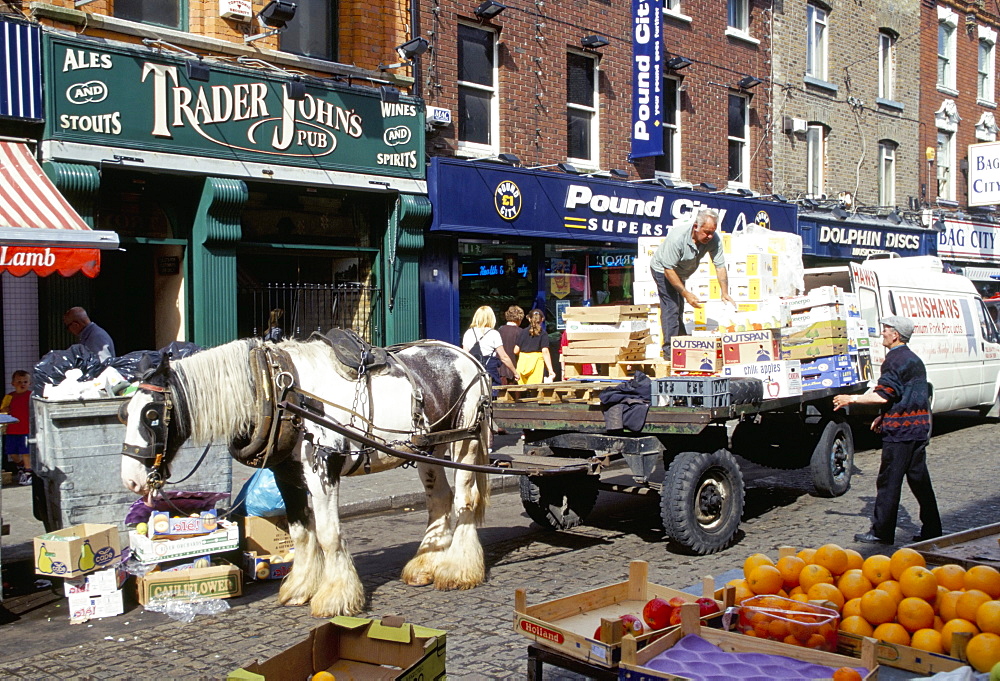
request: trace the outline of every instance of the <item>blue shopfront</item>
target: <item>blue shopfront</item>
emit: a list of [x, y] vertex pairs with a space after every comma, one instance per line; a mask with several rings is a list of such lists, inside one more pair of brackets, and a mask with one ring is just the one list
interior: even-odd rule
[[665, 188], [655, 184], [569, 174], [550, 169], [526, 169], [496, 163], [436, 157], [431, 160], [427, 181], [433, 216], [422, 254], [420, 277], [424, 336], [458, 343], [478, 306], [491, 305], [500, 323], [509, 305], [544, 308], [552, 341], [558, 340], [560, 312], [567, 305], [632, 304], [633, 266], [640, 237], [662, 237], [675, 222], [689, 221], [697, 209], [704, 206], [720, 210], [720, 228], [727, 233], [752, 223], [783, 231], [796, 231], [796, 207], [792, 204], [684, 189]]
[[937, 251], [938, 232], [906, 222], [895, 224], [887, 218], [869, 216], [857, 213], [840, 220], [828, 211], [819, 212], [801, 210], [798, 215], [798, 232], [803, 240], [803, 255], [806, 266], [818, 266], [849, 262], [860, 262], [869, 257], [936, 255]]

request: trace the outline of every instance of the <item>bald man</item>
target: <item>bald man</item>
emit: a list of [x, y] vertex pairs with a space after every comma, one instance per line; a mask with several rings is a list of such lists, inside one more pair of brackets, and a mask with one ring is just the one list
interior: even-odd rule
[[63, 323], [67, 330], [74, 334], [80, 342], [103, 361], [116, 356], [114, 343], [109, 334], [102, 328], [90, 320], [88, 315], [83, 307], [72, 307], [63, 314]]

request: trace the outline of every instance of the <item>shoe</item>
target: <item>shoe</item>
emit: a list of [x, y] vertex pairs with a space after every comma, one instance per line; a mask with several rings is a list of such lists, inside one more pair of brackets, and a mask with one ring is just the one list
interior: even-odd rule
[[17, 483], [22, 486], [27, 486], [32, 484], [33, 472], [29, 469], [25, 469], [19, 474]]
[[890, 545], [894, 543], [893, 541], [880, 538], [875, 535], [871, 531], [861, 534], [854, 534], [854, 542], [873, 544], [883, 544]]
[[913, 542], [920, 542], [932, 540], [942, 536], [940, 533], [936, 534], [925, 535], [922, 533], [913, 536], [912, 539]]

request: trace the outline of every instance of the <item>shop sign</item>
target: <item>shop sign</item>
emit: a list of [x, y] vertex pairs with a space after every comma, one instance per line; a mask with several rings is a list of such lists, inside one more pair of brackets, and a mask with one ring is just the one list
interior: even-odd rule
[[573, 176], [545, 170], [531, 170], [434, 156], [428, 172], [428, 192], [433, 208], [432, 231], [466, 232], [527, 238], [536, 237], [634, 243], [641, 236], [665, 236], [671, 225], [691, 223], [698, 209], [705, 207], [719, 210], [719, 228], [727, 233], [754, 224], [776, 230], [794, 232], [796, 228], [796, 207], [790, 204], [690, 191], [665, 189], [642, 184]]
[[46, 35], [47, 139], [204, 157], [421, 179], [424, 175], [424, 108], [405, 96], [398, 102], [383, 102], [373, 89], [327, 85], [306, 78], [304, 100], [289, 99], [288, 77], [211, 61], [210, 81], [191, 81], [187, 76], [184, 59], [132, 47], [100, 44], [62, 36]]
[[849, 260], [890, 253], [895, 253], [901, 256], [935, 255], [936, 232], [920, 228], [910, 228], [885, 224], [863, 224], [856, 222], [835, 220], [831, 222], [812, 219], [799, 215], [799, 232], [803, 240], [803, 254]]
[[939, 257], [952, 260], [975, 262], [984, 262], [995, 263], [1000, 262], [1000, 244], [998, 240], [1000, 229], [997, 225], [969, 222], [971, 221], [944, 219], [945, 231], [937, 234], [937, 253]]
[[661, 0], [632, 0], [632, 34], [633, 52], [632, 75], [632, 121], [631, 158], [663, 155], [663, 134], [660, 125], [662, 118], [662, 73]]
[[968, 185], [969, 189], [968, 206], [974, 206], [992, 205], [1000, 203], [1000, 142], [989, 142], [969, 145]]
[[6, 272], [18, 277], [33, 272], [39, 276], [46, 276], [58, 272], [64, 276], [70, 276], [81, 270], [89, 278], [96, 277], [100, 270], [100, 251], [96, 249], [43, 247], [11, 246], [4, 245], [0, 247], [0, 272]]

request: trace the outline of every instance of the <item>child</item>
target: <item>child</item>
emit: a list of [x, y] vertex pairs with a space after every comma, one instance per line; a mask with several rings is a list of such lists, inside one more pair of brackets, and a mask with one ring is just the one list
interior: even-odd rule
[[17, 370], [12, 375], [11, 383], [15, 390], [4, 396], [0, 409], [0, 413], [5, 413], [20, 420], [16, 423], [7, 424], [3, 437], [4, 451], [12, 462], [18, 466], [18, 473], [15, 481], [21, 485], [30, 485], [32, 480], [32, 470], [28, 446], [30, 395], [30, 374], [23, 370]]

